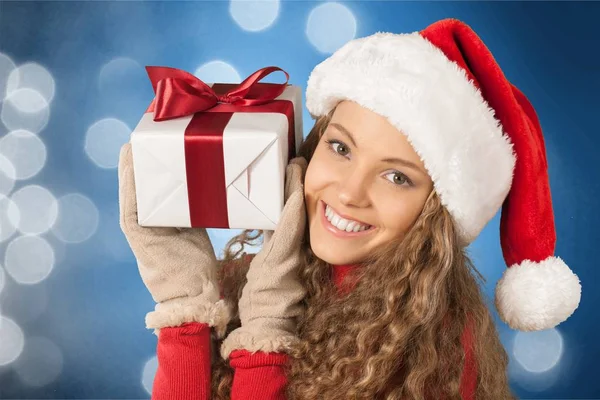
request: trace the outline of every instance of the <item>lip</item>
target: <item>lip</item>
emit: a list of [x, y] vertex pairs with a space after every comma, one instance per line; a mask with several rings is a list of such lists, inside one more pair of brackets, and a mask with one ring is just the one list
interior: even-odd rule
[[[351, 237], [355, 237], [367, 235], [378, 229], [373, 226], [367, 230], [356, 232], [349, 232], [341, 231], [332, 225], [327, 219], [325, 215], [326, 205], [321, 199], [319, 202], [319, 213], [321, 217], [321, 221], [323, 225], [329, 232], [338, 237], [346, 238]], [[355, 220], [355, 221], [363, 223], [361, 221]], [[368, 223], [364, 225], [369, 225]]]

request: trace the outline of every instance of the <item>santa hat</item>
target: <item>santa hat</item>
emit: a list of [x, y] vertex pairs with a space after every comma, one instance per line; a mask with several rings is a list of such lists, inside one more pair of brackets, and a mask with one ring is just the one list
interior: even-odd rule
[[552, 328], [568, 318], [579, 305], [581, 292], [579, 279], [560, 258], [554, 256], [556, 237], [543, 135], [535, 110], [523, 93], [508, 81], [487, 47], [469, 26], [457, 19], [444, 19], [419, 32], [400, 34], [380, 32], [350, 41], [314, 68], [308, 80], [306, 94], [307, 109], [314, 118], [325, 115], [342, 100], [350, 100], [387, 118], [389, 122], [405, 135], [421, 158], [433, 181], [435, 190], [455, 221], [461, 238], [466, 245], [472, 242], [502, 206], [500, 236], [504, 259], [508, 267], [496, 287], [496, 305], [500, 316], [511, 328], [528, 331]]

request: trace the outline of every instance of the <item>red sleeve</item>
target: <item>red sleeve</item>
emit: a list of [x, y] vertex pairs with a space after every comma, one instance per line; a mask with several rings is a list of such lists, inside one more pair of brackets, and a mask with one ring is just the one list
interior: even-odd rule
[[460, 386], [460, 392], [463, 400], [475, 400], [475, 392], [477, 384], [477, 368], [473, 345], [473, 337], [471, 325], [468, 322], [461, 338], [462, 345], [465, 353], [465, 361], [463, 374]]
[[210, 363], [211, 359], [210, 332], [210, 327], [204, 323], [191, 322], [183, 324], [177, 327], [165, 327], [160, 330], [158, 338], [157, 351], [158, 367], [153, 384], [151, 400], [210, 400], [211, 370]]
[[[288, 357], [285, 353], [271, 353], [257, 352], [253, 354], [245, 350], [234, 350], [230, 356], [230, 365], [235, 370], [231, 396], [231, 400], [251, 400], [255, 399], [270, 400], [285, 400], [285, 386], [287, 381], [283, 369]], [[477, 382], [477, 372], [472, 343], [472, 333], [468, 325], [463, 334], [462, 341], [466, 359], [463, 376], [460, 387], [461, 396], [463, 400], [475, 400], [475, 390]]]
[[287, 381], [284, 370], [284, 366], [288, 359], [288, 355], [284, 353], [278, 353], [272, 352], [268, 353], [259, 351], [253, 354], [248, 351], [241, 349], [232, 351], [230, 355], [230, 365], [234, 370], [234, 377], [231, 390], [231, 400], [285, 400], [285, 387]]

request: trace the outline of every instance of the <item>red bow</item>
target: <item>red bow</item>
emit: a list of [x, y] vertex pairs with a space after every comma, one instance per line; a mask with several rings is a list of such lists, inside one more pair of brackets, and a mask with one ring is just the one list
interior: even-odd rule
[[[270, 102], [277, 97], [284, 91], [289, 79], [288, 73], [280, 68], [273, 66], [263, 68], [253, 73], [236, 87], [223, 95], [217, 95], [210, 86], [206, 85], [203, 81], [188, 72], [174, 68], [146, 66], [146, 70], [151, 81], [155, 93], [154, 110], [154, 121], [161, 121], [180, 117], [209, 109], [221, 102], [236, 105], [247, 106], [258, 105]], [[283, 71], [286, 76], [286, 82], [281, 84], [270, 84], [257, 98], [246, 98], [253, 86], [264, 77], [275, 71]]]

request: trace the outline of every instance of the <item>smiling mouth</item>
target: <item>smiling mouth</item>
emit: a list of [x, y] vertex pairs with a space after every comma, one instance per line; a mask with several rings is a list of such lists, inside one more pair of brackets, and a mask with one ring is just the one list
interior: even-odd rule
[[338, 237], [352, 237], [363, 236], [372, 233], [376, 228], [372, 225], [369, 226], [369, 228], [356, 232], [352, 231], [348, 232], [344, 230], [341, 230], [332, 224], [326, 217], [325, 213], [327, 205], [324, 201], [321, 200], [319, 206], [320, 210], [319, 211], [322, 223], [326, 230]]

